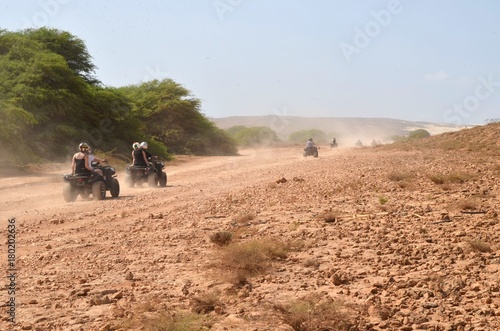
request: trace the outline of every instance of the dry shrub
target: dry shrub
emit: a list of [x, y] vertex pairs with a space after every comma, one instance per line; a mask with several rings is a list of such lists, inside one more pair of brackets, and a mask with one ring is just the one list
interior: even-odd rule
[[436, 184], [440, 185], [450, 183], [463, 183], [474, 178], [474, 176], [470, 174], [460, 172], [460, 173], [445, 174], [441, 174], [429, 175], [427, 176], [430, 180]]
[[412, 173], [404, 172], [400, 172], [392, 171], [394, 172], [390, 172], [387, 176], [388, 179], [392, 181], [398, 182], [411, 179], [413, 176], [413, 174]]
[[339, 216], [338, 216], [339, 214], [337, 212], [333, 211], [327, 211], [329, 212], [320, 213], [322, 214], [318, 215], [318, 219], [328, 223], [332, 223], [337, 221]]
[[220, 232], [216, 232], [211, 235], [210, 236], [210, 241], [215, 244], [219, 246], [226, 246], [230, 243], [231, 243], [233, 235], [231, 232], [225, 231], [218, 231]]
[[197, 296], [191, 299], [191, 303], [192, 309], [195, 313], [200, 314], [205, 314], [210, 312], [214, 310], [216, 306], [220, 305], [219, 293], [213, 292], [208, 293], [204, 293]]
[[304, 267], [308, 267], [317, 268], [319, 267], [321, 263], [315, 259], [311, 258], [310, 258], [304, 261]]
[[468, 199], [460, 201], [458, 205], [461, 210], [477, 210], [478, 208], [478, 204], [476, 200], [471, 199]]
[[452, 188], [453, 187], [449, 184], [444, 184], [440, 185], [440, 186], [443, 191], [450, 191]]
[[229, 277], [231, 281], [240, 284], [246, 283], [248, 278], [257, 275], [265, 273], [269, 269], [272, 260], [282, 259], [286, 258], [288, 251], [288, 246], [279, 240], [271, 239], [267, 239], [255, 240], [238, 244], [233, 244], [226, 246], [220, 258], [221, 265], [225, 270], [229, 271]]
[[172, 314], [164, 312], [159, 315], [155, 317], [148, 319], [144, 322], [144, 330], [149, 331], [191, 331], [206, 330], [205, 320], [203, 318], [203, 316], [195, 313], [185, 312], [176, 312]]
[[291, 326], [296, 331], [339, 330], [337, 331], [352, 330], [355, 326], [355, 319], [353, 315], [353, 309], [339, 302], [336, 302], [331, 299], [323, 300], [316, 294], [312, 294], [287, 305], [277, 305], [276, 308], [282, 315], [284, 323]]
[[388, 202], [389, 199], [387, 197], [383, 196], [379, 196], [378, 199], [380, 204], [383, 205]]
[[474, 176], [470, 174], [461, 172], [459, 173], [455, 173], [447, 175], [447, 181], [451, 183], [463, 183], [470, 180], [474, 178]]
[[428, 178], [434, 183], [440, 185], [440, 184], [444, 184], [446, 180], [445, 181], [445, 176], [441, 175], [428, 175]]
[[493, 251], [489, 243], [486, 242], [481, 240], [472, 240], [467, 243], [472, 252], [482, 252], [484, 253]]

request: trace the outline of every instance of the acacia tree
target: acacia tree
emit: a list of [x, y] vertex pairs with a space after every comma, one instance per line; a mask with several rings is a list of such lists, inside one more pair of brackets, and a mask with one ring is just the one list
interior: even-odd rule
[[[119, 128], [128, 121], [130, 105], [124, 96], [120, 95], [116, 90], [102, 87], [92, 76], [94, 67], [82, 41], [66, 32], [44, 28], [37, 30], [28, 30], [17, 32], [0, 31], [0, 97], [2, 108], [1, 120], [10, 124], [6, 126], [19, 133], [15, 137], [33, 158], [37, 155], [52, 159], [64, 157], [74, 152], [76, 144], [83, 140], [93, 140], [95, 147], [103, 149], [112, 148], [108, 142], [117, 140], [124, 131]], [[13, 139], [13, 134], [2, 136], [2, 140]]]
[[408, 139], [419, 139], [423, 138], [431, 136], [430, 135], [430, 134], [427, 130], [423, 129], [418, 129], [416, 130], [410, 131], [408, 134]]
[[275, 132], [271, 129], [267, 127], [254, 127], [238, 126], [234, 126], [227, 129], [226, 132], [235, 140], [238, 145], [247, 146], [276, 144], [280, 141]]
[[308, 130], [303, 130], [294, 132], [289, 135], [288, 140], [293, 143], [305, 143], [309, 138], [313, 138], [313, 140], [319, 143], [323, 143], [328, 142], [328, 139], [326, 135], [323, 131], [316, 129], [310, 129]]
[[132, 101], [134, 116], [141, 119], [147, 128], [143, 133], [146, 140], [159, 142], [167, 146], [170, 152], [182, 154], [189, 153], [204, 155], [214, 155], [219, 154], [226, 155], [235, 154], [237, 150], [234, 143], [225, 132], [217, 127], [200, 112], [200, 101], [192, 96], [189, 90], [170, 79], [152, 81], [120, 88], [120, 90]]
[[80, 39], [67, 32], [43, 27], [38, 29], [27, 29], [21, 32], [21, 34], [29, 39], [44, 45], [45, 48], [51, 52], [62, 56], [68, 65], [68, 68], [84, 79], [88, 83], [95, 85], [100, 83], [94, 76], [96, 66], [91, 62], [91, 57], [87, 50], [85, 43]]

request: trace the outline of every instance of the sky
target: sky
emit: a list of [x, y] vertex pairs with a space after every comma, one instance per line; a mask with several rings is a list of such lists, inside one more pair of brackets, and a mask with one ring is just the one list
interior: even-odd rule
[[172, 79], [186, 88], [202, 102], [201, 111], [208, 117], [279, 115], [283, 116], [388, 118], [458, 125], [483, 124], [489, 119], [500, 119], [500, 1], [494, 0], [186, 0], [35, 0], [11, 1], [2, 0], [0, 6], [0, 28], [12, 31], [45, 26], [67, 31], [84, 41], [96, 67], [96, 76], [105, 86], [118, 87], [158, 79]]

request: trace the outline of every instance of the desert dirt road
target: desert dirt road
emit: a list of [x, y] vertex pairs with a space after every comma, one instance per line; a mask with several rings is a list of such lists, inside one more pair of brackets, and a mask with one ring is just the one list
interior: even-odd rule
[[[153, 330], [148, 323], [164, 311], [190, 311], [195, 298], [206, 293], [218, 293], [218, 304], [206, 314], [205, 328], [212, 330], [294, 330], [282, 309], [275, 308], [309, 294], [316, 294], [319, 300], [340, 300], [357, 305], [357, 330], [471, 330], [473, 326], [492, 331], [500, 327], [496, 316], [500, 315], [499, 258], [496, 254], [500, 231], [497, 215], [499, 190], [494, 157], [475, 164], [476, 156], [464, 157], [452, 153], [371, 149], [340, 149], [320, 148], [320, 158], [303, 157], [300, 147], [248, 149], [233, 157], [182, 157], [166, 166], [169, 181], [166, 188], [125, 188], [123, 173], [118, 173], [121, 189], [120, 197], [98, 201], [78, 199], [68, 204], [62, 198], [62, 176], [70, 166], [57, 164], [27, 176], [0, 178], [1, 227], [6, 234], [9, 219], [16, 218], [16, 261], [15, 324], [9, 323], [8, 306], [3, 306], [0, 330]], [[259, 238], [288, 241], [292, 247], [286, 259], [274, 262], [271, 271], [254, 277], [244, 286], [231, 283], [219, 267], [221, 250], [208, 239], [216, 231], [232, 231], [237, 240], [243, 242]], [[463, 174], [463, 180], [435, 184], [429, 175]], [[472, 241], [490, 246], [483, 251], [469, 249]], [[4, 303], [10, 298], [7, 285], [0, 294]], [[3, 249], [0, 260], [7, 267], [7, 252]], [[462, 213], [465, 208], [482, 213]]]

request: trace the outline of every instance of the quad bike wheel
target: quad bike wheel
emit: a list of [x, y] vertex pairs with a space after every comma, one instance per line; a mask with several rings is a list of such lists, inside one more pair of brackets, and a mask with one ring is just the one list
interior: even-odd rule
[[118, 197], [120, 192], [120, 186], [119, 181], [115, 178], [113, 178], [111, 187], [110, 192], [112, 197]]
[[314, 155], [313, 155], [316, 159], [318, 156], [318, 151], [314, 151]]
[[81, 198], [85, 200], [89, 199], [90, 193], [90, 192], [85, 189], [81, 191], [80, 194]]
[[68, 202], [73, 202], [76, 200], [78, 193], [75, 188], [68, 183], [65, 183], [63, 189], [63, 196], [65, 201]]
[[92, 192], [94, 200], [101, 200], [105, 199], [106, 192], [106, 188], [104, 182], [100, 181], [99, 181], [92, 183]]
[[158, 184], [158, 174], [156, 173], [152, 173], [148, 175], [148, 186], [151, 187], [156, 187]]
[[162, 171], [161, 176], [159, 183], [160, 187], [166, 187], [167, 185], [167, 175], [164, 171], [163, 173]]

